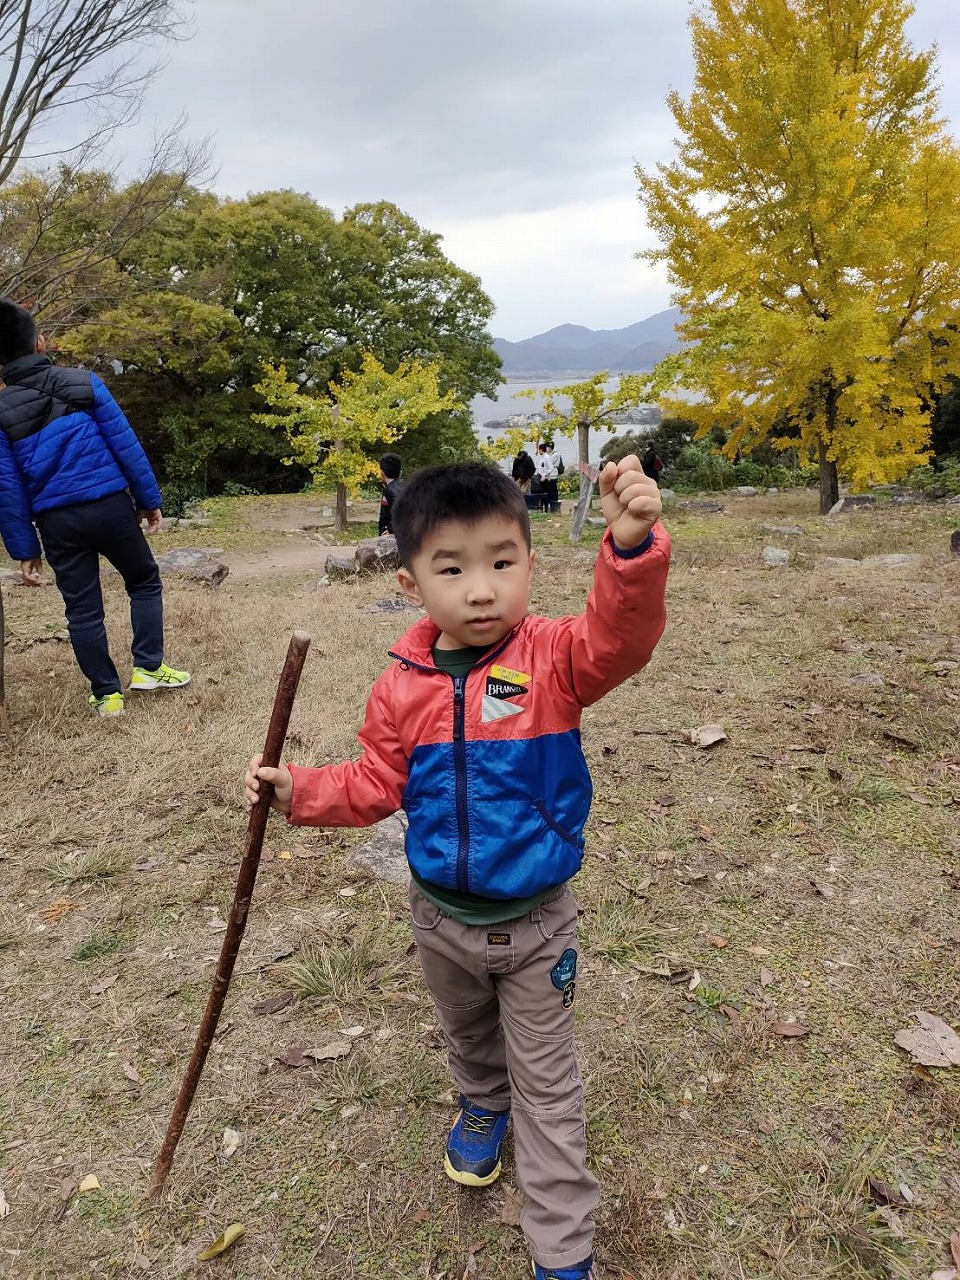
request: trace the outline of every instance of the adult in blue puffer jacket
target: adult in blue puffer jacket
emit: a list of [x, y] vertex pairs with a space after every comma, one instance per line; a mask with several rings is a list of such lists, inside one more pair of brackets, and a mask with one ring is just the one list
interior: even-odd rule
[[159, 570], [140, 527], [146, 518], [148, 534], [158, 531], [162, 525], [161, 494], [143, 448], [108, 389], [96, 375], [81, 369], [59, 369], [45, 353], [45, 342], [29, 312], [10, 298], [0, 298], [0, 497], [0, 534], [10, 557], [20, 560], [23, 582], [33, 587], [41, 584], [41, 544], [64, 600], [69, 634], [77, 661], [91, 685], [90, 704], [101, 717], [123, 714], [124, 702], [120, 679], [108, 651], [99, 568], [101, 554], [120, 572], [130, 599], [134, 666], [129, 688], [144, 691], [181, 687], [190, 681], [189, 673], [173, 669], [163, 661], [162, 587]]

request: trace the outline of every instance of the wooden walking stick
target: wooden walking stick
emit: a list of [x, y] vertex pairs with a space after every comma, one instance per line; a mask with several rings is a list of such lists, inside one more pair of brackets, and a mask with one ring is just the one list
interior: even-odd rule
[[[156, 1196], [163, 1188], [214, 1036], [243, 936], [259, 864], [273, 786], [262, 779], [258, 800], [250, 813], [233, 903], [217, 965], [214, 981], [200, 1025], [194, 1050], [186, 1069], [149, 1185], [148, 1196]], [[311, 636], [297, 630], [292, 636], [280, 678], [264, 747], [262, 764], [274, 768], [279, 764], [295, 696]]]

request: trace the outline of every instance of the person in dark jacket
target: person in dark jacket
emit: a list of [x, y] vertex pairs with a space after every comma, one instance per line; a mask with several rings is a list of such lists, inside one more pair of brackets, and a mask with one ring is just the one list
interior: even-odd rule
[[91, 685], [90, 706], [102, 717], [121, 715], [125, 707], [121, 682], [108, 650], [98, 558], [103, 554], [121, 575], [130, 600], [133, 664], [130, 690], [149, 691], [181, 687], [190, 681], [190, 673], [173, 669], [164, 662], [162, 592], [159, 569], [140, 528], [145, 518], [148, 533], [158, 532], [162, 523], [160, 490], [140, 442], [105, 385], [95, 374], [78, 368], [55, 368], [30, 312], [10, 298], [0, 298], [0, 518], [0, 535], [9, 555], [20, 562], [25, 585], [41, 585], [41, 544], [64, 601], [69, 635], [78, 664]]
[[398, 454], [388, 452], [380, 458], [379, 463], [383, 488], [378, 525], [378, 535], [392, 534], [393, 530], [392, 518], [394, 505], [404, 487], [404, 482], [401, 478], [402, 460]]
[[659, 486], [661, 473], [663, 472], [664, 464], [655, 451], [654, 445], [650, 443], [647, 448], [641, 459], [641, 466], [644, 473], [650, 478], [655, 480]]

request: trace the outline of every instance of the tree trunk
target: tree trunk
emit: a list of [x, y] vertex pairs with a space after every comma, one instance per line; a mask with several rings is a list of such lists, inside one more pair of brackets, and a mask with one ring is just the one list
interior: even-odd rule
[[338, 532], [345, 532], [348, 528], [347, 505], [347, 491], [346, 486], [342, 483], [338, 483], [336, 489], [336, 495], [334, 529]]
[[579, 475], [579, 495], [573, 516], [569, 538], [570, 542], [578, 542], [582, 535], [582, 530], [593, 493], [594, 483], [586, 473], [586, 468], [589, 464], [589, 440], [590, 420], [585, 418], [579, 420], [577, 426], [578, 465]]
[[822, 434], [818, 439], [818, 451], [820, 494], [820, 514], [827, 514], [839, 499], [839, 485], [836, 461], [827, 457], [828, 442], [834, 439], [836, 425], [839, 390], [831, 384], [827, 387], [825, 395], [825, 416], [826, 440]]

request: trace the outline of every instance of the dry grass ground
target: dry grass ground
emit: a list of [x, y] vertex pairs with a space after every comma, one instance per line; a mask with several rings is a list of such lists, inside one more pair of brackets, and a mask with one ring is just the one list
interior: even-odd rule
[[[586, 965], [578, 1000], [592, 1158], [604, 1187], [597, 1256], [606, 1280], [784, 1280], [924, 1277], [949, 1263], [949, 1236], [960, 1227], [960, 1071], [915, 1072], [892, 1038], [922, 1008], [960, 1024], [960, 681], [960, 565], [947, 548], [957, 509], [901, 509], [822, 520], [807, 494], [730, 501], [724, 516], [674, 515], [669, 630], [647, 672], [585, 715], [584, 734], [596, 784], [587, 863], [579, 880]], [[7, 592], [10, 733], [2, 746], [4, 801], [0, 813], [0, 1184], [11, 1210], [0, 1223], [0, 1274], [24, 1280], [100, 1277], [188, 1277], [520, 1280], [528, 1264], [512, 1215], [511, 1170], [490, 1191], [462, 1192], [443, 1177], [439, 1155], [451, 1114], [450, 1086], [434, 1021], [410, 952], [403, 891], [363, 879], [347, 858], [362, 832], [290, 831], [273, 818], [250, 925], [219, 1034], [163, 1199], [145, 1202], [147, 1179], [206, 997], [246, 824], [237, 796], [244, 758], [260, 744], [288, 634], [300, 625], [316, 637], [292, 724], [290, 756], [318, 764], [351, 751], [367, 691], [404, 619], [357, 610], [391, 589], [382, 582], [315, 590], [315, 574], [231, 582], [215, 593], [173, 582], [167, 586], [169, 657], [196, 673], [189, 691], [134, 701], [119, 722], [91, 719], [61, 629], [55, 590]], [[541, 520], [535, 608], [551, 613], [580, 609], [591, 571], [555, 521]], [[802, 523], [789, 568], [760, 568], [760, 521]], [[348, 1055], [294, 1069], [278, 1060], [289, 1047], [318, 1048], [360, 1026]], [[246, 1237], [218, 1262], [198, 1263], [196, 1254], [234, 1220], [246, 1224]], [[820, 561], [895, 551], [924, 557], [909, 569]], [[688, 744], [688, 729], [719, 722], [730, 739], [707, 752]], [[124, 651], [123, 602], [113, 582], [107, 594], [115, 653]], [[906, 1190], [904, 1207], [879, 1206], [867, 1178]], [[780, 1038], [768, 1024], [793, 1018], [810, 1028], [805, 1039]], [[225, 1127], [241, 1135], [235, 1155], [221, 1154]], [[287, 992], [291, 1000], [271, 1014], [256, 1007]], [[215, 515], [225, 531], [239, 524], [222, 505]], [[75, 1191], [93, 1173], [100, 1190]]]

